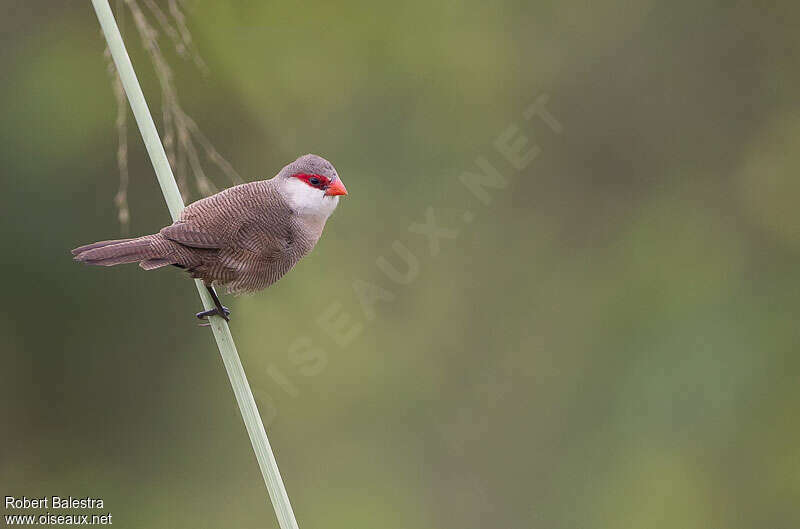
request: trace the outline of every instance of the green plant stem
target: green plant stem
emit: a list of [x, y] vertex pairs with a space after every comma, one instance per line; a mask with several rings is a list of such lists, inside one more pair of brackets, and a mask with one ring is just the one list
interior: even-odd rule
[[[228, 375], [281, 529], [297, 529], [297, 523], [262, 422], [228, 325], [224, 319], [213, 315], [209, 321]], [[172, 218], [177, 220], [184, 205], [162, 144], [109, 4], [107, 0], [92, 0], [93, 5], [146, 147]], [[196, 285], [204, 307], [209, 310], [215, 306], [202, 281], [196, 279]]]

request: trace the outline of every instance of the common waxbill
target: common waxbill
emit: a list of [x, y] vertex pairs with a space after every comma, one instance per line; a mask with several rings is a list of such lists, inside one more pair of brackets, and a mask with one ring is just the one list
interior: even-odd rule
[[179, 219], [155, 234], [135, 238], [96, 242], [72, 250], [75, 260], [91, 265], [108, 266], [137, 262], [142, 269], [149, 270], [171, 265], [184, 269], [194, 278], [202, 279], [217, 305], [214, 309], [196, 314], [201, 319], [218, 314], [227, 320], [230, 313], [220, 302], [212, 286], [225, 286], [230, 293], [246, 293], [264, 289], [278, 280], [315, 246], [329, 217], [336, 207], [340, 196], [348, 194], [332, 164], [320, 156], [307, 154], [287, 165], [272, 179], [238, 185], [193, 203], [183, 210]]

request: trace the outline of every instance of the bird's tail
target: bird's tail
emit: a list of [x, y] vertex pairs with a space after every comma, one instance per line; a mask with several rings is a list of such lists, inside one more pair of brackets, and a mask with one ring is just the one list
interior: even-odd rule
[[106, 266], [111, 266], [128, 263], [139, 262], [141, 267], [147, 270], [173, 264], [173, 260], [167, 259], [161, 255], [154, 243], [158, 235], [149, 235], [137, 238], [102, 241], [79, 247], [72, 250], [75, 260], [89, 265]]

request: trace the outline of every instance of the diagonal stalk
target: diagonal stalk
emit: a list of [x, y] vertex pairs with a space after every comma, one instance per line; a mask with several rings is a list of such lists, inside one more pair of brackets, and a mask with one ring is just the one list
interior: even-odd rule
[[[228, 375], [281, 529], [298, 529], [297, 523], [262, 422], [231, 334], [227, 322], [219, 316], [212, 316], [209, 321]], [[92, 0], [93, 5], [146, 147], [172, 218], [177, 219], [184, 206], [182, 198], [168, 161], [167, 157], [113, 15], [108, 0]], [[196, 280], [196, 285], [204, 306], [207, 310], [213, 308], [214, 304], [202, 281]]]

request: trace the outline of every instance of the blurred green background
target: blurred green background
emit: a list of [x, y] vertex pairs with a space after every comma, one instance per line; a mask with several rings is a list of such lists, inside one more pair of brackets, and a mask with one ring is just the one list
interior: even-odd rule
[[[234, 312], [233, 330], [301, 527], [354, 528], [787, 528], [800, 526], [800, 349], [798, 257], [800, 253], [800, 69], [800, 6], [795, 2], [642, 1], [558, 2], [202, 2], [189, 3], [188, 24], [209, 74], [177, 56], [168, 38], [160, 37], [184, 108], [246, 180], [268, 178], [298, 155], [313, 151], [333, 161], [349, 189], [315, 251], [275, 286], [255, 296], [225, 299]], [[3, 494], [101, 496], [119, 528], [278, 527], [210, 331], [196, 327], [193, 315], [200, 307], [194, 286], [175, 269], [145, 273], [134, 266], [98, 270], [73, 264], [68, 251], [79, 244], [123, 236], [113, 199], [118, 186], [114, 99], [103, 56], [104, 42], [89, 2], [4, 2], [0, 54], [0, 126], [2, 269], [0, 411], [0, 490]], [[137, 131], [130, 123], [130, 233], [153, 233], [170, 220]], [[483, 205], [458, 179], [484, 156], [510, 181]], [[493, 147], [497, 136], [515, 125], [541, 152], [522, 172], [515, 169]], [[131, 56], [157, 120], [161, 119], [158, 83], [128, 14], [125, 31]], [[427, 238], [409, 230], [431, 207], [440, 226], [459, 231], [433, 256]], [[376, 264], [381, 257], [402, 270], [396, 240], [415, 256], [420, 270], [406, 286], [392, 281]], [[561, 135], [522, 113], [542, 93], [563, 128]], [[353, 288], [368, 282], [382, 298], [365, 310]], [[219, 170], [208, 175], [221, 188], [229, 184]], [[344, 319], [331, 330], [329, 311]]]

